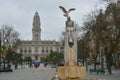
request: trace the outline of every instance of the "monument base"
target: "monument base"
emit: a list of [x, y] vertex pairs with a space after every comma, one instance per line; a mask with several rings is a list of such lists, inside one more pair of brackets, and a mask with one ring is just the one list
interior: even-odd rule
[[86, 72], [85, 67], [77, 66], [61, 66], [57, 68], [57, 73], [60, 79], [61, 80], [84, 80], [85, 78], [85, 70]]

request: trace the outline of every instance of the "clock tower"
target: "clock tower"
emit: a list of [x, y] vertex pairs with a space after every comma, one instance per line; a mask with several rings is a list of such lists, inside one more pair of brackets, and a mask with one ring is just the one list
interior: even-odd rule
[[33, 23], [32, 34], [32, 40], [35, 41], [40, 41], [41, 39], [41, 30], [40, 25], [41, 27], [40, 18], [38, 12], [36, 11], [33, 19]]

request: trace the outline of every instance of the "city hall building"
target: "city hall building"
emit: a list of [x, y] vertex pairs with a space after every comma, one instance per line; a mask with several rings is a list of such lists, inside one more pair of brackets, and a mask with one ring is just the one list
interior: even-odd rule
[[33, 59], [31, 60], [40, 61], [41, 57], [45, 57], [49, 55], [50, 53], [55, 51], [56, 52], [63, 52], [63, 47], [60, 42], [58, 42], [54, 40], [41, 40], [41, 27], [40, 18], [38, 13], [36, 10], [34, 17], [33, 16], [33, 21], [32, 36], [32, 40], [25, 40], [21, 41], [21, 45], [19, 47], [18, 45], [17, 52], [18, 53], [22, 53], [24, 57], [30, 57]]

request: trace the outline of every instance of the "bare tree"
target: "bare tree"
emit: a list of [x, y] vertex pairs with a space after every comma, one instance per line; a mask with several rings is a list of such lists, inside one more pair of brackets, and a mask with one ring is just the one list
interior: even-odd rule
[[106, 19], [107, 23], [106, 21], [107, 25], [105, 29], [104, 30], [104, 31], [106, 35], [103, 36], [103, 40], [102, 41], [104, 45], [104, 49], [106, 57], [107, 67], [110, 74], [113, 72], [111, 72], [112, 60], [112, 54], [114, 54], [118, 52], [120, 50], [118, 48], [120, 44], [120, 3], [119, 5], [120, 1], [116, 2], [118, 3], [113, 3], [109, 4], [106, 10], [105, 16], [106, 14]]
[[83, 30], [84, 28], [85, 31], [85, 33], [86, 31], [84, 39], [86, 44], [85, 45], [87, 49], [87, 52], [89, 52], [91, 57], [93, 58], [94, 62], [94, 68], [96, 68], [96, 65], [98, 56], [100, 53], [99, 48], [100, 50], [100, 38], [101, 38], [103, 34], [101, 33], [101, 29], [99, 28], [102, 28], [98, 26], [104, 26], [99, 24], [102, 22], [104, 22], [104, 21], [100, 19], [104, 17], [100, 17], [103, 16], [101, 9], [98, 15], [98, 11], [94, 12], [96, 11], [91, 11], [93, 12], [89, 14], [84, 24]]
[[2, 55], [4, 59], [5, 57], [8, 53], [9, 49], [13, 50], [16, 51], [14, 50], [18, 47], [17, 46], [19, 39], [19, 33], [18, 32], [14, 30], [12, 26], [8, 25], [4, 24], [6, 25], [2, 25], [1, 28], [1, 32], [0, 30], [1, 34], [1, 41], [2, 51]]
[[120, 1], [116, 2], [118, 3], [112, 3], [108, 5], [105, 12], [103, 13], [100, 9], [100, 12], [95, 19], [92, 17], [93, 18], [89, 17], [88, 16], [88, 21], [85, 22], [85, 24], [84, 28], [87, 32], [91, 32], [90, 33], [91, 38], [90, 38], [89, 42], [94, 41], [92, 42], [94, 45], [94, 47], [90, 46], [92, 47], [90, 51], [92, 52], [90, 53], [94, 53], [93, 55], [93, 59], [95, 55], [96, 58], [98, 53], [99, 55], [100, 51], [101, 46], [102, 47], [104, 51], [104, 55], [106, 56], [107, 69], [108, 69], [109, 74], [112, 74], [111, 68], [112, 64], [111, 66], [112, 62], [112, 54], [114, 54], [118, 52], [119, 51], [120, 43]]
[[119, 0], [100, 0], [103, 2], [109, 3], [108, 4], [117, 2]]

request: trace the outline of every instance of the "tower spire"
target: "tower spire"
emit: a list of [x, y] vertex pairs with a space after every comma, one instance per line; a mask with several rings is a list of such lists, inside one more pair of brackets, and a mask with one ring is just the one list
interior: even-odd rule
[[36, 9], [35, 15], [39, 16], [38, 11]]
[[39, 14], [37, 11], [36, 9], [36, 11], [33, 18], [33, 22], [32, 35], [32, 40], [35, 41], [39, 41], [41, 38], [41, 26]]

